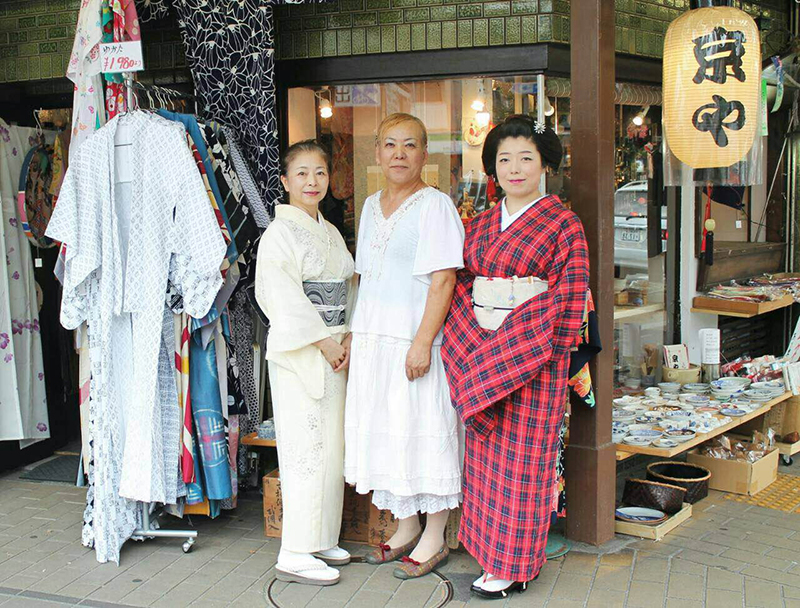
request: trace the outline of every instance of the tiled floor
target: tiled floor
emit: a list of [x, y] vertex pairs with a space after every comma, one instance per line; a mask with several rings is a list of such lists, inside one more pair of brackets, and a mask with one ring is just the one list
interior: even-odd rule
[[[93, 553], [80, 545], [84, 491], [67, 485], [24, 482], [12, 475], [0, 479], [0, 604], [4, 607], [112, 606], [203, 607], [269, 607], [268, 590], [279, 607], [433, 608], [446, 597], [447, 584], [434, 576], [402, 583], [392, 577], [390, 565], [377, 568], [362, 563], [343, 567], [340, 585], [324, 588], [271, 583], [279, 541], [263, 538], [260, 497], [241, 500], [239, 509], [216, 520], [194, 518], [201, 535], [192, 553], [183, 554], [180, 541], [162, 539], [125, 544], [119, 565], [97, 563]], [[468, 584], [478, 573], [477, 565], [467, 554], [454, 554], [441, 572], [453, 583], [454, 595], [450, 608], [482, 605], [512, 608], [611, 607], [615, 606], [677, 608], [746, 606], [800, 608], [800, 515], [732, 502], [715, 493], [696, 507], [692, 519], [658, 543], [621, 536], [604, 548], [578, 547], [564, 558], [549, 562], [532, 588], [503, 602], [489, 602], [469, 597]], [[365, 550], [352, 544], [354, 554]]]

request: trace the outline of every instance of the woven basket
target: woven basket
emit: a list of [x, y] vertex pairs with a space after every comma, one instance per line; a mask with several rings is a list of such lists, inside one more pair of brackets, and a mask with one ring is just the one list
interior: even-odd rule
[[624, 505], [656, 509], [671, 515], [680, 511], [685, 500], [686, 488], [675, 485], [637, 479], [626, 479], [622, 501]]
[[684, 501], [693, 504], [708, 496], [709, 482], [712, 473], [706, 468], [695, 464], [673, 461], [658, 461], [647, 466], [647, 480], [676, 485], [686, 488], [686, 495]]

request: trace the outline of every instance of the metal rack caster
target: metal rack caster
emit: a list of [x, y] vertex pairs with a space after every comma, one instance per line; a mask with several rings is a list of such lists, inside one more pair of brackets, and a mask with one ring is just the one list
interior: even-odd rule
[[189, 538], [183, 543], [182, 548], [183, 552], [188, 554], [193, 548], [193, 547], [195, 543], [195, 538]]
[[793, 460], [792, 456], [782, 455], [781, 456], [782, 461], [785, 466], [790, 466], [793, 464]]

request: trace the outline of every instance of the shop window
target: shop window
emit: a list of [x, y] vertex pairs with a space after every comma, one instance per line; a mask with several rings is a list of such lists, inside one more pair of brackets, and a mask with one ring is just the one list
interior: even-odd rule
[[[377, 83], [295, 88], [288, 90], [288, 142], [317, 137], [332, 150], [333, 168], [328, 215], [339, 216], [340, 230], [354, 247], [358, 223], [364, 200], [383, 186], [383, 177], [374, 159], [375, 134], [380, 121], [391, 112], [408, 112], [422, 119], [429, 131], [429, 161], [423, 172], [424, 181], [448, 194], [457, 206], [464, 222], [497, 203], [487, 198], [487, 182], [481, 163], [482, 144], [491, 126], [514, 112], [536, 116], [539, 106], [536, 75], [501, 78], [475, 78], [392, 83]], [[666, 329], [666, 253], [670, 241], [667, 228], [667, 209], [661, 198], [661, 191], [653, 186], [653, 151], [660, 147], [660, 107], [617, 105], [616, 110], [617, 132], [614, 208], [615, 322], [615, 386], [620, 388], [658, 381], [660, 353]], [[541, 100], [547, 123], [560, 135], [565, 157], [557, 174], [547, 176], [546, 192], [558, 195], [568, 207], [571, 201], [571, 109], [568, 81], [554, 82]]]

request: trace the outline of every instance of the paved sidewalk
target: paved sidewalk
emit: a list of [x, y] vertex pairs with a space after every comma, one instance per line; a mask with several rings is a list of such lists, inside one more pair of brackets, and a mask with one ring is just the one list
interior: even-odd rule
[[[13, 475], [0, 479], [0, 606], [25, 608], [76, 605], [102, 608], [122, 606], [193, 607], [269, 607], [266, 592], [271, 586], [279, 541], [263, 537], [260, 495], [241, 499], [238, 510], [214, 520], [194, 518], [200, 534], [195, 550], [183, 555], [180, 541], [163, 539], [125, 543], [120, 566], [96, 563], [94, 554], [80, 545], [84, 491], [67, 485], [20, 481]], [[747, 606], [800, 608], [800, 514], [786, 514], [775, 510], [735, 503], [714, 492], [709, 498], [695, 506], [693, 518], [659, 543], [620, 536], [601, 549], [579, 546], [564, 558], [547, 563], [538, 581], [524, 594], [515, 594], [504, 602], [489, 602], [468, 596], [469, 583], [479, 574], [476, 562], [464, 553], [454, 554], [441, 573], [452, 582], [455, 594], [448, 607], [487, 606], [511, 608], [612, 607], [616, 606], [678, 608]], [[327, 588], [273, 583], [270, 593], [280, 607], [337, 608], [434, 608], [444, 599], [448, 585], [434, 576], [404, 583], [392, 577], [392, 566], [373, 567], [366, 564], [353, 564], [342, 569], [341, 584]], [[363, 553], [367, 548], [349, 545], [354, 554]]]

